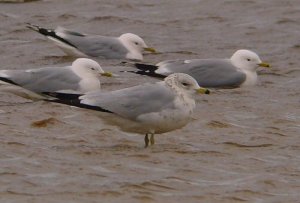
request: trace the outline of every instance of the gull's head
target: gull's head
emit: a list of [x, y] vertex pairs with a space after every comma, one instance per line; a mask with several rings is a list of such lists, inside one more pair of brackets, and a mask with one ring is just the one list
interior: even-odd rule
[[244, 49], [236, 51], [232, 56], [231, 59], [232, 64], [242, 70], [251, 71], [257, 71], [255, 70], [259, 67], [270, 67], [270, 65], [261, 61], [260, 57], [254, 52], [249, 50], [242, 50]]
[[95, 61], [91, 59], [85, 58], [77, 58], [72, 64], [72, 68], [77, 72], [81, 72], [78, 74], [91, 74], [96, 76], [101, 75], [111, 77], [112, 75], [111, 73], [105, 72], [103, 70], [99, 64]]
[[129, 53], [128, 58], [131, 59], [141, 60], [143, 59], [142, 52], [145, 51], [151, 52], [153, 53], [157, 52], [152, 48], [147, 46], [143, 39], [137, 35], [130, 33], [125, 33], [120, 36], [119, 39], [123, 44], [129, 51]]
[[184, 73], [173, 73], [164, 79], [165, 83], [173, 89], [179, 89], [189, 94], [193, 94], [197, 93], [204, 94], [209, 94], [210, 92], [208, 89], [200, 87], [195, 79], [189, 75]]

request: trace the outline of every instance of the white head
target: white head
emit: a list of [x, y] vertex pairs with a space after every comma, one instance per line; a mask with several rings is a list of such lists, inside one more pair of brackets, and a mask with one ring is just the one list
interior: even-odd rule
[[164, 79], [165, 83], [170, 87], [176, 91], [179, 90], [184, 92], [189, 95], [192, 95], [196, 93], [207, 94], [209, 94], [210, 93], [208, 89], [200, 87], [195, 79], [189, 75], [184, 73], [173, 73]]
[[99, 64], [95, 61], [91, 59], [85, 58], [77, 58], [72, 64], [72, 68], [78, 75], [82, 75], [83, 76], [88, 74], [90, 75], [97, 76], [105, 74], [105, 73]]
[[130, 59], [137, 60], [143, 60], [143, 57], [142, 52], [144, 51], [148, 51], [153, 53], [156, 51], [152, 48], [148, 47], [142, 38], [137, 35], [130, 33], [125, 33], [127, 34], [122, 34], [119, 38], [119, 39], [129, 51], [129, 52], [126, 57]]
[[249, 50], [244, 50], [242, 49], [237, 51], [232, 55], [231, 60], [232, 64], [242, 70], [250, 71], [254, 71], [254, 73], [259, 66], [264, 67], [269, 67], [269, 64], [265, 63], [263, 63], [257, 54]]

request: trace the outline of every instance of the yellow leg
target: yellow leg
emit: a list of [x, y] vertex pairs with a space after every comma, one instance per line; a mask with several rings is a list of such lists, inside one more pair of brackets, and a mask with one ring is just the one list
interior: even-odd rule
[[154, 135], [155, 134], [151, 134], [150, 141], [151, 145], [154, 145], [155, 144]]
[[148, 134], [146, 134], [144, 139], [145, 143], [145, 147], [146, 149], [149, 145], [149, 141]]

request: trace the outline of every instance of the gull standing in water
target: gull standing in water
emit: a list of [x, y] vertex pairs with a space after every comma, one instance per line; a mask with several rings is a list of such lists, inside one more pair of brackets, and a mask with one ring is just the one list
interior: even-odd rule
[[189, 122], [196, 105], [194, 97], [197, 93], [209, 94], [209, 90], [200, 87], [197, 83], [195, 79], [188, 75], [183, 73], [176, 73], [170, 75], [160, 82], [154, 83], [148, 83], [136, 86], [109, 92], [94, 91], [82, 95], [70, 94], [57, 94], [57, 100], [49, 100], [51, 101], [93, 110], [97, 112], [101, 112], [100, 115], [105, 123], [118, 126], [119, 126], [122, 131], [145, 134], [145, 147], [154, 144], [154, 134], [159, 134], [168, 132], [183, 127]]

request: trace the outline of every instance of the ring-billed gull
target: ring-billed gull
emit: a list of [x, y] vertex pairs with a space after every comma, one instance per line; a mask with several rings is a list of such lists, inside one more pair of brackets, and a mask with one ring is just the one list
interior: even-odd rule
[[[176, 73], [170, 75], [160, 82], [154, 83], [149, 83], [109, 92], [104, 92], [96, 91], [87, 93], [83, 95], [69, 94], [57, 94], [57, 100], [49, 100], [56, 102], [94, 110], [102, 112], [101, 115], [106, 123], [119, 126], [124, 131], [145, 134], [145, 148], [150, 144], [154, 144], [154, 134], [159, 134], [171, 131], [185, 126], [189, 121], [195, 107], [195, 102], [194, 97], [196, 93], [203, 93], [208, 94], [209, 90], [203, 88], [198, 85], [195, 79], [188, 75], [183, 73]], [[148, 135], [151, 135], [149, 140]]]
[[43, 94], [43, 92], [69, 92], [84, 93], [86, 92], [100, 89], [100, 81], [99, 79], [101, 75], [110, 77], [113, 74], [106, 72], [104, 72], [100, 65], [95, 61], [90, 59], [84, 58], [79, 58], [74, 61], [71, 66], [59, 67], [45, 67], [36, 69], [20, 70], [0, 70], [0, 81], [5, 84], [9, 83], [23, 88], [31, 91], [20, 91], [19, 92], [20, 88], [11, 88], [11, 86], [5, 90], [16, 94], [23, 97], [33, 99], [40, 99], [38, 95]]
[[123, 34], [119, 37], [111, 37], [105, 36], [84, 34], [66, 29], [62, 27], [59, 27], [54, 30], [48, 29], [43, 28], [36, 25], [28, 24], [27, 23], [27, 27], [45, 36], [52, 41], [57, 45], [67, 54], [73, 56], [85, 57], [89, 56], [110, 59], [126, 59], [142, 61], [143, 59], [143, 51], [155, 53], [155, 49], [148, 47], [142, 38], [136, 35], [131, 33], [127, 33]]
[[230, 59], [202, 59], [180, 60], [174, 60], [162, 61], [156, 65], [138, 64], [134, 64], [140, 71], [130, 71], [138, 74], [164, 78], [166, 76], [173, 73], [178, 72], [185, 73], [190, 75], [196, 79], [199, 85], [203, 87], [220, 88], [234, 88], [244, 86], [249, 86], [257, 84], [257, 75], [256, 71], [258, 67], [270, 67], [270, 65], [261, 61], [260, 57], [255, 53], [251, 51], [247, 50], [239, 50], [234, 53]]

